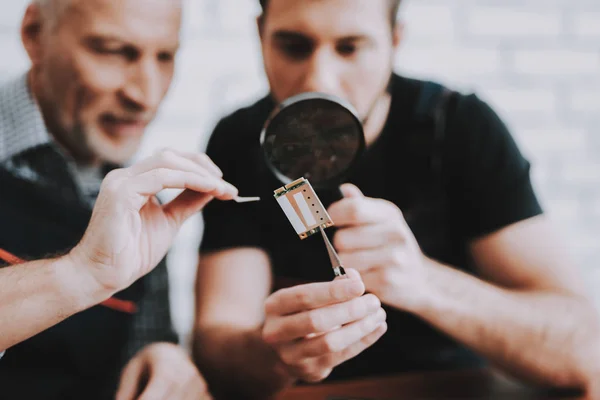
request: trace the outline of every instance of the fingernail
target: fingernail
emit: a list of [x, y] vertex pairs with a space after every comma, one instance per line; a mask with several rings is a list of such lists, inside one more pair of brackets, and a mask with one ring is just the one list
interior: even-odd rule
[[348, 294], [352, 296], [359, 296], [363, 294], [364, 290], [364, 286], [362, 282], [361, 281], [353, 280], [347, 280], [346, 286]]
[[362, 281], [360, 274], [356, 270], [348, 268], [347, 270], [346, 268], [346, 276], [350, 279], [356, 281]]
[[226, 186], [226, 189], [228, 193], [230, 193], [235, 196], [236, 195], [237, 195], [239, 191], [238, 190], [237, 188], [229, 183], [225, 182]]
[[378, 298], [373, 296], [368, 298], [368, 305], [369, 309], [374, 311], [381, 308], [381, 304]]
[[383, 308], [379, 308], [381, 309], [377, 312], [377, 320], [380, 321], [385, 321], [386, 319], [387, 314]]

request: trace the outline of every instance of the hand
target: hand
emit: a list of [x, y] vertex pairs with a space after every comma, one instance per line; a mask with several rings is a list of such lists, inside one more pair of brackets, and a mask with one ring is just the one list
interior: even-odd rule
[[404, 219], [401, 212], [395, 204], [379, 199], [366, 198], [355, 185], [342, 185], [342, 191], [345, 198], [331, 206], [328, 211], [332, 219], [340, 228], [334, 237], [334, 246], [338, 252], [344, 267], [353, 268], [360, 272], [368, 292], [376, 294], [383, 303], [409, 312], [419, 304], [426, 288], [424, 274], [425, 259], [414, 236]]
[[116, 400], [207, 400], [212, 399], [207, 390], [207, 385], [189, 356], [178, 346], [168, 343], [159, 343], [148, 346], [140, 351], [127, 365], [122, 373]]
[[341, 277], [331, 282], [307, 284], [281, 290], [273, 294], [267, 299], [265, 304], [266, 318], [262, 334], [265, 341], [273, 347], [278, 354], [286, 371], [291, 377], [308, 382], [317, 382], [326, 378], [337, 365], [356, 356], [377, 341], [387, 330], [386, 315], [378, 298], [371, 294], [363, 296], [365, 288], [360, 276], [356, 271], [349, 269], [346, 277]]
[[[191, 216], [199, 211], [215, 197], [224, 200], [231, 200], [237, 193], [237, 189], [221, 179], [221, 172], [206, 155], [181, 153], [167, 150], [128, 168], [115, 170], [108, 174], [103, 182], [89, 225], [81, 241], [69, 254], [78, 268], [90, 273], [92, 283], [111, 295], [125, 288], [155, 267], [165, 255], [182, 224]], [[161, 206], [154, 196], [164, 189], [186, 189], [170, 203]]]

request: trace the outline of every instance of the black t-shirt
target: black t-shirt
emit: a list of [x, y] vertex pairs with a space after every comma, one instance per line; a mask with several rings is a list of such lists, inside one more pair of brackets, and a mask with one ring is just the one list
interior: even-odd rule
[[[394, 75], [390, 87], [392, 98], [390, 113], [381, 135], [366, 151], [348, 181], [358, 186], [366, 196], [392, 201], [400, 208], [424, 253], [435, 260], [472, 274], [476, 273], [468, 255], [468, 241], [522, 220], [538, 215], [542, 212], [531, 185], [528, 161], [523, 158], [506, 127], [492, 109], [474, 95], [454, 94], [446, 107], [446, 120], [443, 138], [435, 140], [433, 121], [419, 117], [415, 111], [426, 83]], [[268, 171], [259, 142], [260, 132], [275, 104], [269, 96], [247, 108], [241, 109], [220, 121], [209, 142], [207, 153], [224, 172], [224, 178], [238, 187], [242, 196], [262, 196], [261, 203], [241, 204], [230, 202], [213, 202], [204, 210], [205, 230], [200, 252], [206, 252], [237, 247], [256, 247], [266, 250], [271, 259], [276, 288], [298, 283], [331, 280], [333, 275], [325, 247], [318, 234], [301, 241], [273, 197], [273, 191], [283, 185]], [[374, 345], [360, 355], [336, 368], [329, 379], [334, 379], [418, 370], [436, 370], [480, 365], [483, 360], [416, 316], [387, 308], [388, 316], [388, 332]], [[431, 159], [439, 157], [441, 168], [432, 168]], [[324, 203], [328, 203], [328, 193], [318, 193]]]

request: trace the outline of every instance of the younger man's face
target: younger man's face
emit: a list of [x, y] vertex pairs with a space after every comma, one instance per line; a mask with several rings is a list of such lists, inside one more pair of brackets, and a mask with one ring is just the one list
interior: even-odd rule
[[264, 63], [272, 94], [279, 102], [291, 96], [307, 91], [321, 92], [338, 96], [352, 103], [362, 118], [366, 117], [373, 105], [385, 90], [392, 72], [393, 57], [397, 41], [390, 23], [390, 9], [388, 0], [269, 0], [265, 15], [260, 25]]

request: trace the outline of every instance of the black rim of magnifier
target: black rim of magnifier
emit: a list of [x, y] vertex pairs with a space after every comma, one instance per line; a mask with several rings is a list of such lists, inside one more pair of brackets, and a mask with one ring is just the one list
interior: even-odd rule
[[264, 125], [260, 137], [260, 143], [263, 150], [263, 155], [269, 168], [282, 183], [288, 184], [302, 177], [291, 178], [281, 173], [271, 162], [269, 157], [264, 149], [264, 145], [269, 127], [271, 124], [283, 110], [305, 101], [314, 100], [328, 101], [336, 104], [342, 107], [351, 114], [357, 125], [361, 133], [359, 140], [359, 145], [352, 161], [342, 175], [336, 176], [325, 181], [312, 185], [316, 188], [325, 188], [342, 184], [342, 180], [351, 172], [357, 163], [366, 146], [362, 123], [354, 107], [348, 102], [335, 96], [318, 92], [306, 92], [290, 97], [282, 102], [272, 111]]

